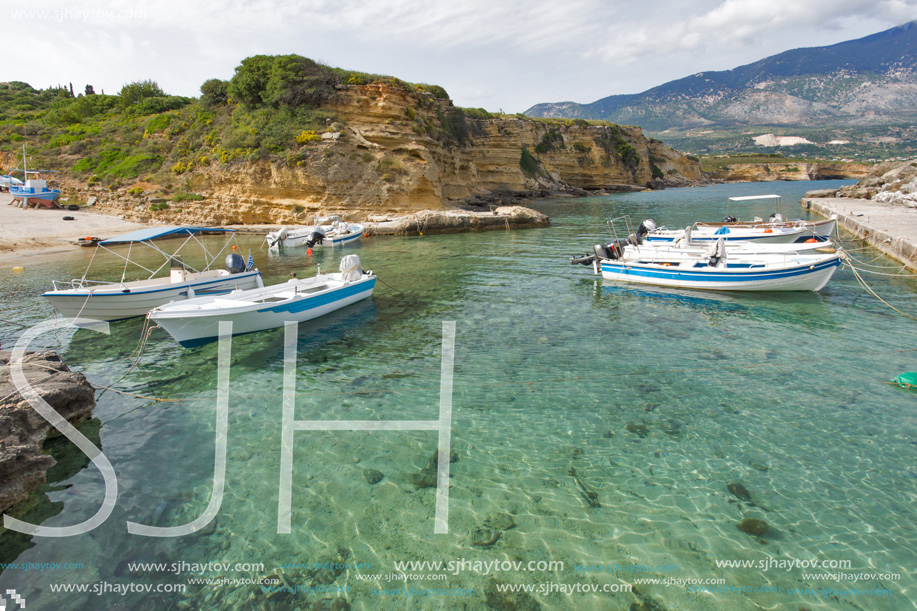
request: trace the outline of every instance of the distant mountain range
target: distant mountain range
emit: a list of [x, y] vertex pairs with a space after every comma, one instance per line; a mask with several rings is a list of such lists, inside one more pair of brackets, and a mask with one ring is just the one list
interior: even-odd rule
[[917, 115], [917, 21], [866, 37], [825, 47], [793, 49], [729, 71], [704, 72], [667, 83], [638, 94], [610, 96], [589, 104], [569, 102], [537, 104], [523, 113], [532, 117], [602, 119], [621, 124], [639, 125], [650, 133], [704, 127], [725, 128], [752, 125], [785, 126], [869, 126], [884, 125]]

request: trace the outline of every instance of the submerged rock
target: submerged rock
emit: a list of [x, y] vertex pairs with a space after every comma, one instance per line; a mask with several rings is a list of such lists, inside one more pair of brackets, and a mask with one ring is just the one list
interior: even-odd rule
[[363, 470], [363, 476], [367, 483], [371, 485], [374, 485], [378, 483], [384, 478], [384, 474], [382, 472], [375, 469], [367, 469], [369, 468]]
[[580, 495], [587, 504], [592, 508], [598, 508], [602, 506], [598, 498], [598, 494], [593, 490], [580, 478], [575, 469], [576, 468], [571, 467], [569, 473], [573, 478]]
[[632, 421], [626, 424], [625, 429], [626, 430], [633, 433], [637, 435], [641, 438], [645, 438], [649, 433], [649, 428], [645, 423]]
[[492, 580], [488, 584], [485, 590], [485, 604], [491, 609], [495, 611], [541, 611], [542, 607], [532, 596], [524, 592], [518, 592], [500, 591], [505, 589], [502, 583]]
[[497, 543], [501, 536], [501, 532], [485, 528], [476, 528], [472, 531], [471, 542], [472, 545], [482, 547], [490, 547]]
[[745, 501], [751, 502], [751, 496], [748, 490], [740, 483], [731, 483], [727, 485], [727, 491], [740, 500]]
[[418, 489], [436, 487], [437, 483], [437, 475], [435, 471], [431, 472], [425, 470], [418, 473], [410, 474], [410, 482]]
[[688, 426], [683, 422], [676, 419], [664, 419], [659, 424], [659, 428], [665, 433], [672, 436], [680, 436]]
[[492, 529], [504, 531], [514, 528], [516, 525], [512, 516], [506, 513], [499, 513], [487, 517], [484, 521], [485, 526]]
[[736, 527], [741, 531], [754, 536], [763, 537], [769, 532], [769, 526], [765, 521], [752, 518], [744, 518]]
[[629, 611], [667, 611], [665, 607], [650, 597], [646, 596], [639, 602], [635, 602], [631, 604]]

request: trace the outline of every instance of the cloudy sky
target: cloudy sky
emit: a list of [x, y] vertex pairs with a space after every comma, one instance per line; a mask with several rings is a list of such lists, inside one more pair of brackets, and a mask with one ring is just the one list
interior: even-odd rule
[[200, 84], [210, 78], [229, 79], [242, 58], [257, 54], [300, 54], [333, 66], [373, 73], [389, 74], [408, 81], [443, 85], [458, 105], [519, 113], [539, 102], [574, 101], [586, 103], [611, 94], [636, 93], [667, 81], [703, 71], [730, 69], [788, 49], [832, 44], [868, 35], [917, 19], [917, 0], [403, 0], [0, 0], [0, 20], [6, 32], [0, 81], [19, 80], [40, 88], [69, 83], [81, 91], [86, 83], [112, 94], [128, 82], [150, 78], [170, 93], [197, 97]]

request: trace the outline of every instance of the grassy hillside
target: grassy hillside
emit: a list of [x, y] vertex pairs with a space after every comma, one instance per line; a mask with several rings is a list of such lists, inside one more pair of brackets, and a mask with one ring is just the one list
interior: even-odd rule
[[[310, 146], [321, 140], [321, 132], [340, 126], [332, 109], [339, 85], [383, 82], [414, 92], [426, 92], [435, 98], [448, 99], [448, 94], [440, 86], [408, 83], [389, 77], [325, 67], [299, 55], [282, 56], [256, 56], [243, 60], [230, 81], [211, 79], [202, 84], [199, 99], [168, 95], [153, 81], [140, 81], [125, 85], [117, 95], [94, 94], [91, 87], [76, 95], [68, 88], [35, 89], [23, 82], [0, 83], [0, 140], [7, 163], [4, 172], [21, 163], [22, 143], [27, 145], [30, 166], [60, 170], [67, 176], [114, 189], [139, 182], [155, 183], [166, 193], [206, 187], [194, 183], [189, 170], [200, 166], [266, 159], [296, 165], [308, 156]], [[466, 119], [488, 118], [489, 114], [479, 109], [455, 109], [455, 113], [440, 115], [440, 121], [418, 123], [417, 130], [442, 141], [460, 145], [469, 137]]]

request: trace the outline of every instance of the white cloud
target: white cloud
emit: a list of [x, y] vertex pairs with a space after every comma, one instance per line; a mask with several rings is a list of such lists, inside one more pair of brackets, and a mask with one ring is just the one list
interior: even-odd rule
[[[81, 79], [113, 92], [132, 79], [154, 78], [169, 92], [196, 96], [200, 83], [211, 77], [228, 78], [241, 59], [256, 54], [296, 53], [342, 67], [444, 85], [460, 101], [520, 111], [537, 102], [565, 99], [588, 101], [616, 93], [631, 93], [700, 71], [732, 68], [795, 47], [828, 44], [862, 36], [917, 18], [917, 0], [658, 0], [645, 0], [639, 3], [602, 0], [462, 0], [146, 0], [36, 0], [28, 0], [28, 11], [71, 11], [60, 18], [13, 18], [0, 11], [6, 25], [34, 35], [34, 41], [8, 46], [4, 79], [32, 80], [36, 86]], [[20, 66], [29, 66], [29, 72], [20, 74]]]
[[[873, 0], [726, 0], [687, 20], [669, 19], [655, 20], [651, 27], [635, 22], [632, 27], [622, 27], [618, 24], [608, 30], [608, 43], [584, 55], [599, 58], [611, 64], [628, 64], [651, 57], [685, 51], [698, 53], [721, 54], [740, 48], [767, 48], [770, 41], [777, 40], [785, 44], [784, 49], [812, 46], [811, 35], [814, 31], [837, 30], [855, 20], [887, 19], [889, 27], [917, 18], [917, 0], [888, 0], [877, 3]], [[762, 59], [768, 53], [758, 53]]]

